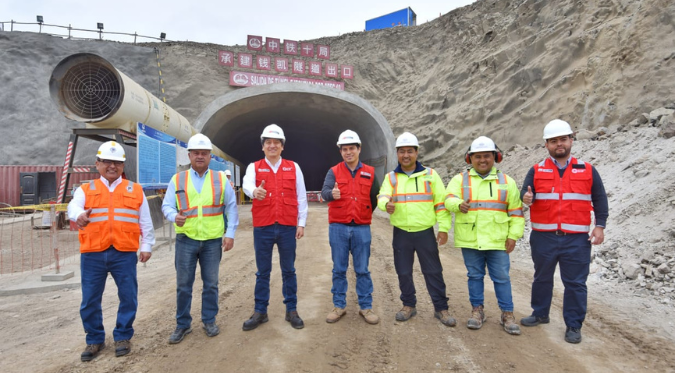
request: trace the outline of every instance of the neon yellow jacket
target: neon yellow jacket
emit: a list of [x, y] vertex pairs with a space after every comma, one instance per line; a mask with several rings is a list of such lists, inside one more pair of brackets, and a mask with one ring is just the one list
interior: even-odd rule
[[378, 206], [381, 210], [386, 211], [386, 205], [391, 199], [395, 204], [395, 212], [390, 215], [390, 222], [393, 226], [409, 232], [418, 232], [432, 227], [438, 222], [440, 232], [448, 232], [451, 226], [450, 215], [444, 206], [445, 190], [440, 176], [431, 168], [427, 168], [418, 163], [416, 171], [409, 177], [404, 173], [400, 172], [400, 166], [386, 176], [378, 195]]
[[[481, 250], [505, 250], [505, 243], [508, 238], [515, 240], [522, 238], [525, 224], [520, 197], [520, 191], [512, 178], [493, 167], [488, 176], [483, 179], [473, 168], [453, 177], [447, 187], [447, 196], [445, 200], [445, 205], [448, 211], [455, 213], [454, 240], [454, 246], [458, 248], [469, 248]], [[470, 211], [465, 214], [460, 212], [459, 205], [466, 199], [470, 199]]]
[[202, 241], [211, 239], [220, 238], [224, 235], [224, 222], [223, 215], [225, 207], [224, 197], [225, 193], [225, 176], [220, 172], [208, 172], [202, 187], [201, 193], [197, 192], [192, 182], [190, 170], [175, 174], [171, 181], [175, 185], [176, 195], [176, 205], [179, 212], [183, 211], [187, 218], [185, 223], [181, 228], [174, 224], [177, 234], [182, 233], [194, 240]]

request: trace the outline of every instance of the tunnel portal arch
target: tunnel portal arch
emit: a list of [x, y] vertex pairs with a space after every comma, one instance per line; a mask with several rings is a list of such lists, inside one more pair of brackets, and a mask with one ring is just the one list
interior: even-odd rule
[[242, 177], [248, 164], [264, 157], [259, 137], [266, 125], [276, 123], [284, 130], [286, 141], [282, 157], [297, 162], [304, 174], [307, 191], [320, 191], [328, 168], [342, 160], [336, 145], [339, 134], [347, 129], [355, 130], [360, 136], [362, 143], [360, 159], [376, 168], [376, 182], [380, 184], [385, 173], [397, 166], [394, 135], [388, 123], [381, 113], [365, 100], [351, 93], [334, 89], [300, 83], [281, 83], [270, 85], [239, 89], [219, 97], [207, 106], [193, 124], [196, 129], [210, 138], [214, 144], [244, 165], [240, 172]]

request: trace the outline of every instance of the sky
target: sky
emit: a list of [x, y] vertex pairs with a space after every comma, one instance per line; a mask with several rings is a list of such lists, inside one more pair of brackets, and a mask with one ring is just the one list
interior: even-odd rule
[[[365, 30], [365, 21], [411, 6], [417, 17], [417, 24], [421, 25], [455, 9], [473, 3], [473, 0], [373, 0], [365, 1], [347, 0], [335, 1], [325, 0], [257, 1], [167, 0], [163, 1], [127, 0], [100, 1], [88, 0], [4, 0], [0, 2], [0, 22], [4, 22], [4, 31], [10, 31], [10, 21], [30, 23], [36, 23], [36, 15], [42, 15], [44, 19], [43, 32], [54, 34], [67, 35], [69, 30], [46, 25], [70, 26], [81, 29], [96, 30], [97, 23], [104, 23], [104, 31], [144, 35], [157, 37], [164, 31], [167, 40], [190, 41], [228, 45], [246, 45], [247, 35], [251, 35], [301, 41]], [[133, 42], [133, 36], [104, 34], [103, 39]], [[14, 30], [39, 32], [39, 25], [14, 24]], [[99, 38], [96, 33], [72, 31], [73, 37]], [[139, 42], [153, 40], [138, 38]]]

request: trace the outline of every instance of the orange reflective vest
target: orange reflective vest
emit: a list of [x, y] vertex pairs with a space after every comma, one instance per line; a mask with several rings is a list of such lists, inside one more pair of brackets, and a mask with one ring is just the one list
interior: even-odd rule
[[545, 160], [534, 166], [534, 182], [535, 198], [531, 207], [530, 217], [533, 230], [542, 231], [555, 231], [559, 230], [570, 233], [589, 233], [591, 225], [591, 211], [593, 211], [591, 190], [593, 185], [592, 166], [588, 163], [572, 158], [561, 178], [557, 167], [549, 157]]
[[143, 191], [140, 185], [127, 180], [118, 185], [111, 193], [108, 188], [99, 178], [81, 186], [85, 196], [84, 210], [92, 209], [89, 219], [90, 223], [79, 231], [80, 253], [93, 252], [101, 252], [112, 246], [119, 251], [136, 252], [140, 246], [139, 242], [141, 231], [139, 222], [141, 206], [143, 202]]
[[341, 199], [328, 202], [329, 212], [329, 223], [342, 223], [346, 224], [351, 223], [369, 225], [371, 222], [373, 210], [371, 204], [370, 197], [370, 193], [374, 179], [374, 168], [362, 163], [362, 167], [356, 171], [356, 176], [353, 178], [351, 172], [343, 161], [337, 165], [331, 168], [335, 177], [340, 193]]
[[274, 173], [272, 169], [264, 159], [258, 161], [254, 164], [256, 173], [255, 185], [260, 186], [261, 182], [265, 181], [264, 189], [268, 192], [264, 200], [252, 199], [252, 211], [253, 227], [259, 227], [268, 226], [276, 223], [289, 226], [297, 226], [298, 222], [298, 204], [296, 184], [296, 170], [294, 162], [283, 159], [276, 173]]

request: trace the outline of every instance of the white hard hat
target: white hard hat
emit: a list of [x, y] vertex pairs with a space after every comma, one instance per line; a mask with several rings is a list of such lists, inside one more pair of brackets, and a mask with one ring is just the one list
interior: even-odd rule
[[357, 133], [351, 130], [346, 130], [340, 134], [337, 144], [338, 148], [342, 145], [352, 144], [356, 144], [361, 145], [361, 142], [359, 137]]
[[224, 172], [226, 176], [231, 176], [231, 171], [229, 170], [225, 170]]
[[283, 130], [277, 125], [275, 124], [271, 124], [267, 126], [266, 126], [261, 135], [261, 143], [264, 143], [264, 139], [268, 138], [273, 139], [277, 139], [281, 140], [282, 144], [285, 144], [285, 138]]
[[209, 138], [202, 134], [198, 133], [193, 136], [189, 139], [188, 144], [187, 150], [212, 150], [212, 144]]
[[472, 142], [471, 146], [468, 153], [471, 154], [481, 152], [491, 152], [496, 151], [496, 147], [494, 142], [489, 138], [485, 136], [480, 136]]
[[124, 148], [118, 143], [114, 141], [109, 141], [102, 144], [99, 148], [97, 154], [97, 158], [102, 160], [121, 161], [123, 162], [126, 161], [125, 152]]
[[558, 119], [556, 119], [549, 122], [545, 127], [543, 133], [543, 139], [545, 140], [556, 137], [568, 135], [572, 135], [573, 132], [569, 124], [565, 121]]
[[409, 146], [418, 148], [419, 146], [418, 140], [416, 136], [408, 132], [405, 132], [399, 136], [396, 141], [396, 145], [395, 146], [396, 148]]

